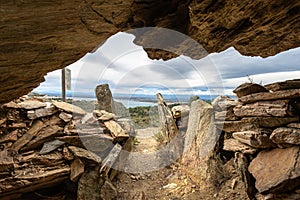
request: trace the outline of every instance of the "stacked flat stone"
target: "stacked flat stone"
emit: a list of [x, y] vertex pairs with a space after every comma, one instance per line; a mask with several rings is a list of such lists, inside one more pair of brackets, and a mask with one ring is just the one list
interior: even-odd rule
[[[132, 127], [128, 121], [120, 119], [120, 124], [118, 118], [113, 114], [103, 110], [96, 110], [92, 113], [87, 113], [81, 108], [68, 103], [56, 101], [46, 102], [44, 100], [35, 98], [20, 98], [0, 106], [0, 198], [33, 191], [64, 183], [69, 180], [76, 183], [75, 194], [80, 199], [91, 199], [91, 195], [98, 195], [96, 199], [108, 199], [103, 195], [107, 194], [106, 189], [114, 193], [109, 196], [116, 196], [116, 190], [111, 183], [116, 174], [116, 170], [112, 170], [112, 166], [122, 162], [123, 157], [119, 156], [122, 149], [129, 151], [132, 144], [132, 135], [134, 131]], [[91, 190], [99, 190], [98, 194], [90, 194]], [[93, 179], [97, 182], [92, 183]]]
[[[239, 99], [233, 109], [234, 117], [230, 117], [223, 118], [223, 122], [219, 120], [216, 124], [219, 129], [222, 129], [225, 135], [224, 139], [223, 150], [242, 153], [250, 160], [248, 170], [255, 180], [255, 187], [258, 192], [255, 197], [259, 199], [300, 199], [300, 123], [299, 119], [300, 113], [300, 79], [296, 79], [262, 86], [257, 84], [249, 83], [243, 84], [234, 90]], [[216, 101], [215, 104], [227, 104], [233, 100], [223, 98]], [[218, 109], [215, 115], [217, 120], [220, 113]], [[232, 116], [232, 110], [227, 107], [229, 115]], [[218, 106], [214, 105], [215, 109]], [[249, 154], [253, 156], [246, 156]]]

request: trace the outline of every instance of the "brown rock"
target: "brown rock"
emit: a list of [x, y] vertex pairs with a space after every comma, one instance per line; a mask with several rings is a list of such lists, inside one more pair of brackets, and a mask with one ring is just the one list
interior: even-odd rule
[[7, 150], [3, 150], [5, 151], [0, 151], [0, 172], [2, 172], [11, 171], [14, 167], [14, 162], [13, 158], [9, 153]]
[[108, 121], [104, 121], [104, 123], [105, 127], [109, 130], [113, 138], [117, 140], [117, 141], [121, 141], [128, 138], [129, 136], [120, 125], [116, 122], [112, 120]]
[[81, 115], [85, 115], [86, 113], [86, 111], [85, 111], [81, 108], [77, 106], [64, 102], [53, 101], [52, 104], [56, 107], [69, 113], [72, 113]]
[[218, 121], [214, 123], [219, 130], [223, 130], [224, 132], [231, 133], [244, 131], [255, 130], [260, 129], [258, 124], [252, 124], [246, 121]]
[[239, 98], [247, 95], [252, 94], [263, 92], [268, 92], [268, 90], [262, 86], [258, 84], [252, 83], [245, 83], [241, 85], [236, 88], [233, 92], [236, 93], [236, 94]]
[[107, 179], [101, 189], [101, 195], [102, 199], [108, 200], [112, 200], [117, 199], [117, 194], [118, 194], [117, 190], [114, 186], [110, 181], [110, 180]]
[[290, 123], [292, 124], [288, 124], [287, 127], [292, 128], [296, 128], [300, 129], [300, 123]]
[[242, 143], [235, 139], [227, 139], [223, 141], [225, 142], [224, 143], [223, 150], [235, 152], [240, 152], [246, 154], [255, 154], [257, 151], [258, 150], [252, 147]]
[[42, 102], [35, 100], [26, 100], [26, 101], [19, 103], [18, 102], [18, 107], [21, 108], [29, 110], [34, 109], [42, 108], [47, 106], [48, 105], [44, 102]]
[[288, 80], [283, 82], [278, 82], [266, 85], [264, 85], [265, 88], [272, 91], [286, 90], [291, 89], [300, 89], [300, 79], [296, 79], [292, 80]]
[[25, 151], [30, 150], [37, 148], [42, 145], [46, 142], [50, 141], [50, 140], [54, 139], [55, 136], [58, 136], [60, 131], [62, 131], [62, 128], [56, 125], [52, 126], [48, 126], [40, 130], [38, 134], [36, 135], [34, 139], [33, 139], [24, 146], [21, 150], [21, 151]]
[[290, 192], [278, 194], [268, 194], [266, 195], [258, 194], [254, 197], [256, 197], [256, 200], [299, 200], [300, 198], [300, 193], [298, 193], [294, 191], [295, 192]]
[[31, 119], [35, 119], [43, 117], [50, 116], [54, 114], [58, 111], [53, 105], [49, 104], [46, 104], [48, 105], [44, 108], [42, 108], [34, 110], [29, 110], [27, 113], [28, 118]]
[[112, 140], [113, 142], [113, 138], [107, 135], [84, 135], [82, 136], [71, 136], [57, 137], [58, 140], [63, 141], [71, 145], [72, 145], [94, 151], [95, 152], [104, 152], [109, 149], [112, 148], [113, 145]]
[[71, 153], [69, 149], [65, 146], [64, 148], [63, 146], [63, 155], [66, 160], [70, 161], [75, 159], [74, 155]]
[[0, 139], [0, 143], [7, 142], [11, 141], [14, 142], [18, 139], [18, 131], [16, 130], [13, 131], [7, 134], [1, 136]]
[[292, 148], [280, 149], [274, 149], [270, 151], [264, 151], [260, 152], [254, 160], [250, 163], [249, 168], [249, 172], [253, 175], [256, 180], [255, 184], [257, 189], [261, 193], [269, 192], [272, 193], [280, 193], [291, 190], [299, 185], [300, 169], [300, 147], [290, 147]]
[[283, 117], [285, 118], [279, 117], [246, 117], [241, 119], [241, 123], [242, 122], [250, 124], [254, 124], [261, 127], [269, 128], [273, 128], [282, 126], [286, 125], [290, 123], [299, 121], [299, 117], [295, 116], [296, 117]]
[[234, 138], [243, 143], [253, 147], [256, 148], [270, 148], [275, 146], [271, 141], [269, 138], [270, 137], [266, 134], [259, 133], [254, 131], [245, 131], [241, 132], [236, 132], [232, 134], [233, 138]]
[[85, 165], [84, 164], [79, 158], [74, 159], [70, 166], [71, 171], [70, 176], [70, 180], [74, 182], [77, 182], [78, 180], [84, 172]]
[[275, 143], [280, 145], [285, 144], [300, 145], [300, 129], [294, 128], [288, 128], [282, 127], [274, 130], [270, 137], [271, 140]]
[[59, 118], [63, 120], [65, 122], [69, 122], [72, 118], [73, 116], [70, 114], [63, 112], [62, 111], [59, 115]]
[[[1, 36], [0, 40], [2, 45], [0, 78], [3, 91], [0, 95], [0, 104], [4, 103], [29, 92], [43, 81], [46, 73], [66, 66], [80, 59], [83, 55], [97, 47], [109, 37], [119, 31], [137, 27], [154, 26], [169, 28], [186, 34], [200, 43], [207, 52], [219, 52], [233, 46], [244, 55], [259, 55], [265, 57], [299, 46], [298, 37], [299, 27], [298, 1], [290, 1], [286, 3], [280, 0], [268, 1], [254, 1], [243, 5], [232, 0], [224, 2], [204, 1], [194, 1], [189, 2], [183, 1], [166, 2], [162, 1], [130, 1], [84, 2], [80, 1], [60, 2], [60, 8], [57, 9], [58, 0], [44, 4], [34, 2], [22, 3], [16, 3], [6, 2], [1, 5], [3, 10], [9, 10], [13, 12], [3, 12], [1, 16]], [[169, 58], [165, 53], [154, 53], [149, 56], [160, 58]], [[187, 44], [180, 48], [176, 44], [176, 49], [189, 48]], [[176, 55], [182, 55], [179, 51]], [[151, 47], [148, 52], [151, 53]]]
[[80, 178], [78, 184], [77, 196], [77, 200], [97, 200], [102, 199], [101, 196], [101, 187], [103, 186], [104, 182], [104, 181], [103, 177], [100, 177], [100, 175], [98, 172], [98, 168], [94, 168], [96, 169], [91, 169], [86, 171]]
[[27, 126], [27, 124], [25, 123], [13, 123], [11, 124], [7, 127], [14, 128], [26, 128]]
[[265, 101], [272, 100], [287, 99], [300, 98], [300, 89], [292, 89], [288, 90], [271, 92], [262, 92], [258, 94], [252, 94], [245, 96], [242, 97], [238, 100], [241, 101], [243, 103], [250, 103], [258, 101]]
[[19, 108], [18, 104], [13, 101], [11, 101], [2, 105], [7, 108], [11, 108], [15, 109]]
[[110, 113], [104, 110], [99, 110], [101, 111], [96, 110], [92, 112], [94, 113], [93, 114], [98, 120], [103, 121], [116, 120], [116, 115], [112, 113]]
[[294, 116], [292, 112], [289, 104], [289, 100], [277, 100], [275, 101], [262, 101], [244, 105], [239, 105], [234, 108], [234, 113], [236, 116], [243, 117], [266, 117], [273, 116], [277, 117]]
[[70, 146], [68, 147], [69, 149], [76, 157], [81, 158], [90, 162], [97, 164], [101, 163], [101, 158], [95, 154], [87, 150], [77, 147], [73, 146]]
[[20, 138], [13, 144], [12, 149], [15, 149], [13, 150], [18, 151], [30, 141], [33, 137], [37, 135], [40, 130], [42, 129], [44, 124], [43, 123], [41, 120], [36, 120], [33, 124], [31, 128]]

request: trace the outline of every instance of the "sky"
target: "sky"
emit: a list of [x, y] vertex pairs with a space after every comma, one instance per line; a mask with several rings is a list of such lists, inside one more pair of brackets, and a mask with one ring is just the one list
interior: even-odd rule
[[[233, 95], [232, 90], [240, 84], [248, 82], [250, 78], [253, 82], [265, 84], [292, 79], [300, 78], [300, 48], [292, 49], [267, 58], [243, 56], [232, 47], [220, 53], [213, 53], [199, 60], [193, 60], [186, 56], [182, 56], [166, 61], [149, 59], [146, 53], [141, 46], [133, 44], [134, 36], [130, 34], [120, 32], [110, 38], [94, 52], [88, 54], [76, 62], [67, 67], [71, 69], [72, 79], [72, 88], [68, 93], [74, 96], [86, 94], [94, 94], [95, 87], [99, 84], [108, 83], [114, 96], [145, 94], [154, 95], [158, 92], [163, 94], [192, 96], [190, 95]], [[47, 74], [46, 79], [38, 88], [34, 89], [35, 92], [44, 93], [51, 92], [60, 93], [61, 89], [61, 69]]]

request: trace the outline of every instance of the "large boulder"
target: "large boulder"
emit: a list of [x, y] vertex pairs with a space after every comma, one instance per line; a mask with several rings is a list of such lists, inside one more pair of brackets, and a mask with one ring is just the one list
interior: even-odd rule
[[268, 151], [264, 151], [260, 152], [254, 160], [250, 163], [249, 168], [249, 172], [253, 175], [256, 180], [255, 185], [257, 189], [260, 193], [279, 193], [291, 190], [295, 188], [300, 186], [300, 181], [299, 183], [300, 175], [300, 146], [294, 146], [294, 147], [283, 149], [275, 149]]

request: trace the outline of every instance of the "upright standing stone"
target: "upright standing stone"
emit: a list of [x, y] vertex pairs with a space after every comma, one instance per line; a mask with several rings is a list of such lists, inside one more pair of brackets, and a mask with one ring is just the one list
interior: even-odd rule
[[213, 118], [213, 106], [201, 100], [196, 101], [192, 102], [189, 117], [188, 128], [185, 137], [182, 159], [181, 161], [185, 169], [189, 175], [191, 179], [196, 182], [202, 187], [201, 190], [205, 190], [206, 187], [210, 187], [211, 180], [213, 176], [210, 171], [212, 165], [215, 165], [218, 160], [216, 154], [216, 147], [218, 144], [219, 137], [219, 133], [214, 125]]
[[101, 84], [96, 87], [95, 91], [98, 102], [99, 108], [99, 110], [104, 110], [111, 113], [115, 113], [114, 110], [114, 104], [112, 94], [111, 92], [108, 84]]
[[172, 111], [170, 109], [167, 105], [163, 97], [160, 93], [157, 94], [158, 106], [158, 112], [160, 119], [160, 124], [162, 131], [164, 135], [164, 139], [168, 142], [169, 142], [177, 135], [178, 131], [176, 124], [176, 120], [173, 117]]

